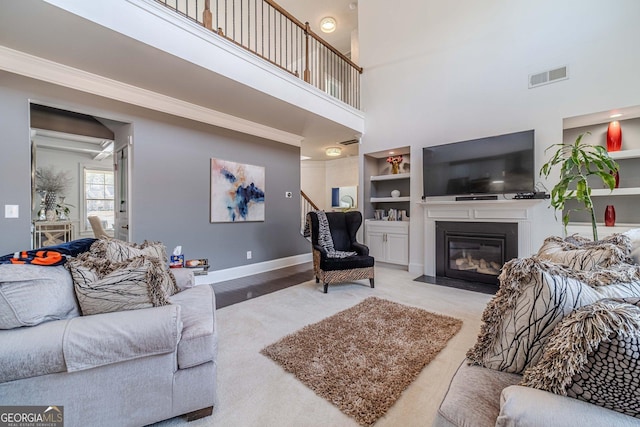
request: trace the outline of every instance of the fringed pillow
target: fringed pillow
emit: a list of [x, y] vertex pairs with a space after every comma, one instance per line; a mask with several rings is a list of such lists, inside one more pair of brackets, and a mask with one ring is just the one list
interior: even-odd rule
[[166, 247], [161, 242], [155, 242], [145, 241], [140, 245], [131, 242], [127, 242], [115, 239], [107, 238], [96, 240], [91, 247], [91, 254], [96, 257], [105, 258], [114, 262], [119, 262], [139, 256], [144, 255], [158, 258], [164, 266], [167, 261]]
[[170, 303], [168, 297], [174, 293], [176, 289], [175, 280], [170, 272], [164, 269], [157, 258], [142, 255], [122, 262], [112, 262], [108, 260], [84, 256], [68, 261], [66, 265], [72, 275], [77, 298], [83, 315], [147, 308], [166, 305]]
[[521, 385], [532, 387], [571, 397], [635, 417], [640, 419], [640, 298], [618, 300], [608, 299], [578, 309], [559, 324], [550, 338], [539, 363], [525, 372]]
[[577, 235], [570, 236], [565, 239], [558, 237], [550, 237], [545, 240], [537, 255], [539, 258], [562, 264], [574, 269], [583, 270], [592, 270], [596, 268], [607, 268], [625, 262], [629, 262], [629, 257], [631, 249], [631, 242], [629, 238], [621, 234], [616, 234], [596, 242], [581, 237]]
[[500, 278], [500, 288], [483, 313], [481, 331], [475, 346], [468, 351], [467, 356], [471, 364], [481, 365], [492, 369], [515, 373], [521, 373], [527, 368], [536, 364], [542, 355], [543, 348], [555, 326], [575, 309], [595, 302], [603, 298], [640, 296], [640, 266], [624, 264], [605, 270], [584, 271], [574, 270], [568, 267], [531, 257], [523, 259], [514, 259], [504, 265]]

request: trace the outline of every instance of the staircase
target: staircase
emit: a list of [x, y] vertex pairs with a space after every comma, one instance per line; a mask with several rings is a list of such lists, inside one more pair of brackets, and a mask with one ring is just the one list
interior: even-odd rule
[[306, 217], [308, 213], [315, 210], [319, 210], [318, 206], [301, 190], [300, 192], [301, 196], [301, 213], [300, 232], [307, 240], [311, 241], [310, 236], [305, 236], [305, 231]]

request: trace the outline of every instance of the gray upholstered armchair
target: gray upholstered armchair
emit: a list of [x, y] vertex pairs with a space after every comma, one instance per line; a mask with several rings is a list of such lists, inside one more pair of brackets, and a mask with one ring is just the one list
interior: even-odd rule
[[310, 225], [313, 255], [314, 271], [317, 283], [324, 282], [324, 292], [327, 293], [329, 284], [346, 282], [354, 280], [369, 279], [371, 288], [374, 288], [374, 258], [370, 256], [368, 247], [356, 241], [356, 234], [362, 223], [362, 215], [359, 211], [341, 212], [329, 212], [315, 211], [309, 213], [307, 219]]

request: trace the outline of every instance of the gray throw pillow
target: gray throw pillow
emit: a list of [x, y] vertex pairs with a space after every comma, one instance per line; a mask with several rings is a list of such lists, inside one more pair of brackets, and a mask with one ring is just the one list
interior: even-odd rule
[[497, 370], [515, 373], [521, 373], [527, 368], [536, 364], [541, 356], [545, 345], [555, 326], [575, 309], [595, 302], [603, 298], [640, 296], [640, 266], [621, 264], [606, 270], [580, 271], [561, 265], [548, 262], [535, 257], [521, 259], [514, 259], [504, 265], [500, 278], [500, 288], [483, 313], [481, 331], [475, 346], [466, 354], [471, 363]]
[[524, 372], [522, 385], [536, 388], [571, 397], [635, 417], [640, 418], [640, 402], [637, 397], [640, 393], [640, 304], [640, 298], [619, 299], [606, 299], [578, 309], [559, 324], [554, 331], [538, 364]]
[[120, 262], [113, 262], [88, 256], [81, 256], [67, 262], [67, 266], [71, 272], [77, 296], [83, 315], [97, 314], [101, 313], [146, 308], [166, 305], [170, 303], [168, 298], [176, 287], [174, 278], [160, 263], [156, 257], [149, 257], [143, 255]]
[[0, 329], [10, 329], [25, 326], [34, 326], [47, 321], [58, 320], [78, 316], [79, 312], [72, 281], [68, 271], [62, 266], [48, 266], [0, 264]]
[[108, 238], [104, 238], [98, 240], [92, 244], [90, 251], [94, 257], [105, 258], [114, 262], [119, 262], [142, 255], [155, 257], [159, 259], [163, 265], [166, 265], [167, 259], [166, 248], [161, 242], [155, 242], [145, 241], [140, 245], [131, 242], [127, 242], [115, 239]]
[[581, 270], [592, 270], [598, 268], [607, 268], [620, 263], [628, 262], [631, 248], [629, 238], [620, 234], [615, 234], [604, 239], [594, 242], [576, 235], [570, 236], [564, 239], [557, 237], [550, 237], [545, 240], [537, 255], [539, 258], [565, 265], [571, 268]]

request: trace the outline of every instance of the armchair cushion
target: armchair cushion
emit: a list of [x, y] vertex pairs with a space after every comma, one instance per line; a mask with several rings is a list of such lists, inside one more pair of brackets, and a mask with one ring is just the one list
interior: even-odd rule
[[321, 258], [320, 263], [320, 268], [325, 271], [344, 270], [372, 267], [374, 266], [374, 258], [367, 255], [357, 255], [344, 258]]

